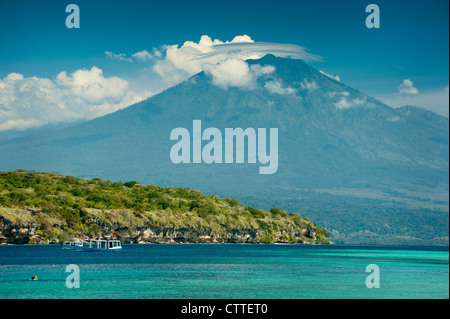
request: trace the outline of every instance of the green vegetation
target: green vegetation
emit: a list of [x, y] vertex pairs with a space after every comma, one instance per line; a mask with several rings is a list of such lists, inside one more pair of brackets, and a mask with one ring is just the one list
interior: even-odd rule
[[[143, 185], [133, 181], [123, 183], [106, 181], [96, 178], [90, 180], [51, 173], [38, 173], [31, 171], [17, 170], [19, 171], [0, 172], [0, 242], [14, 242], [14, 234], [25, 234], [20, 242], [39, 243], [59, 243], [65, 240], [84, 237], [116, 237], [126, 242], [202, 242], [309, 243], [328, 244], [328, 232], [306, 219], [277, 208], [266, 211], [243, 205], [237, 200], [228, 197], [224, 199], [214, 196], [205, 196], [199, 191], [186, 188], [165, 188], [152, 185]], [[12, 228], [23, 230], [14, 232]]]

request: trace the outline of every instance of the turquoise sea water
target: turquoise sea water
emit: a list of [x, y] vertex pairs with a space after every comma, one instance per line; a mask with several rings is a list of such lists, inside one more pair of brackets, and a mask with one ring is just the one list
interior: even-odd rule
[[[262, 245], [223, 245], [163, 244], [159, 245], [125, 245], [122, 252], [79, 252], [61, 249], [59, 245], [16, 245], [0, 246], [0, 298], [59, 298], [123, 298], [127, 299], [146, 298], [164, 299], [169, 298], [224, 298], [270, 298], [296, 299], [311, 298], [449, 298], [449, 248], [352, 246]], [[370, 264], [376, 264], [380, 271], [380, 288], [366, 288], [366, 266]], [[79, 266], [80, 287], [68, 289], [66, 285], [66, 277], [71, 274], [65, 270], [68, 264], [75, 264]], [[34, 275], [39, 276], [37, 281], [29, 280]]]

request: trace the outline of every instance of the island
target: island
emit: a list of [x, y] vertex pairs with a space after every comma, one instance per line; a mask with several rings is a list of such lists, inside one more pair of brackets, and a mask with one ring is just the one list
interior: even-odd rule
[[241, 243], [266, 244], [274, 243], [297, 244], [330, 244], [328, 232], [305, 217], [276, 208], [272, 208], [268, 211], [244, 205], [238, 200], [229, 197], [221, 198], [215, 195], [204, 195], [200, 191], [187, 188], [160, 187], [153, 185], [144, 185], [135, 181], [121, 182], [105, 181], [99, 178], [87, 179], [53, 173], [22, 170], [0, 172], [0, 244], [60, 244], [65, 241], [84, 238], [117, 239], [125, 243]]

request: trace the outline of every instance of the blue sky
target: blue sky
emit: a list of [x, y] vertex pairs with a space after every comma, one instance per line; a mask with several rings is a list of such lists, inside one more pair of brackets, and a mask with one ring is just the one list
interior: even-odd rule
[[[122, 103], [120, 108], [128, 101], [154, 93], [173, 83], [162, 81], [161, 74], [156, 75], [153, 66], [165, 59], [165, 45], [182, 45], [187, 41], [198, 43], [202, 35], [225, 42], [246, 34], [252, 41], [298, 45], [323, 59], [309, 62], [315, 67], [339, 78], [344, 83], [392, 104], [410, 103], [434, 104], [427, 107], [443, 114], [444, 98], [448, 99], [449, 37], [448, 0], [411, 1], [391, 0], [349, 0], [345, 1], [327, 0], [277, 0], [225, 0], [167, 0], [163, 1], [83, 0], [60, 1], [2, 0], [0, 4], [0, 78], [3, 89], [13, 88], [5, 79], [12, 73], [11, 80], [49, 79], [52, 83], [36, 80], [28, 86], [47, 85], [47, 90], [62, 89], [80, 90], [76, 87], [77, 79], [95, 74], [103, 85], [110, 85], [124, 94], [130, 93], [127, 100], [111, 95], [111, 90], [97, 96], [90, 96], [88, 101], [103, 104], [105, 112], [114, 109], [113, 104]], [[366, 6], [373, 2], [380, 7], [381, 29], [369, 29], [365, 26]], [[80, 7], [80, 29], [68, 29], [65, 24], [66, 15], [65, 8], [72, 2]], [[140, 59], [132, 55], [145, 50], [149, 53], [148, 59], [142, 54]], [[19, 97], [8, 91], [8, 101]], [[0, 92], [0, 102], [7, 99], [5, 92]], [[79, 73], [75, 76], [76, 70], [86, 70], [92, 73]], [[58, 91], [59, 97], [65, 96], [66, 92]], [[67, 77], [59, 75], [63, 71]]]

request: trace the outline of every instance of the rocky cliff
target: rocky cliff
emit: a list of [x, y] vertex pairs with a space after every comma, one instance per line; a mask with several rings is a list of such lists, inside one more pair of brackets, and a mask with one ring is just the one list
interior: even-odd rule
[[[78, 238], [79, 239], [88, 237], [98, 239], [118, 239], [125, 243], [255, 243], [326, 244], [330, 242], [317, 239], [317, 227], [312, 224], [302, 228], [294, 223], [289, 224], [287, 228], [279, 228], [275, 231], [269, 229], [270, 225], [264, 225], [264, 221], [260, 221], [260, 227], [250, 228], [236, 228], [223, 225], [218, 229], [214, 227], [197, 227], [166, 225], [156, 226], [150, 223], [140, 226], [125, 226], [115, 222], [111, 223], [98, 222], [95, 224], [91, 221], [88, 231], [71, 231], [61, 232], [59, 225], [53, 225], [53, 230], [46, 230], [43, 223], [40, 227], [36, 221], [20, 223], [15, 222], [4, 217], [0, 216], [0, 244], [59, 244], [66, 240]], [[30, 210], [24, 210], [36, 214], [42, 213]], [[21, 214], [25, 213], [23, 209], [16, 209]], [[95, 228], [95, 234], [91, 231]]]

